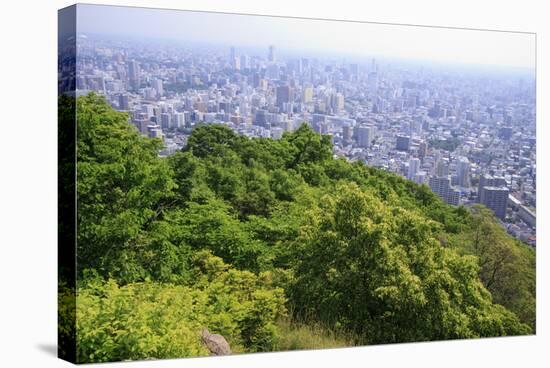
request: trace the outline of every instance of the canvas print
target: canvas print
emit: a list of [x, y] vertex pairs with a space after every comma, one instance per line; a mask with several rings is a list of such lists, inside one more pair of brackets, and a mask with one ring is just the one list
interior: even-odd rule
[[535, 334], [536, 183], [535, 34], [464, 29], [95, 5], [75, 5], [59, 11], [59, 357], [77, 363], [176, 358]]

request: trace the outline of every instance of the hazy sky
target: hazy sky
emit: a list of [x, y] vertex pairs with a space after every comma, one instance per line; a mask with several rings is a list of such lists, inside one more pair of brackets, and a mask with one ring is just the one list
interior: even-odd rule
[[154, 38], [244, 46], [260, 46], [275, 45], [276, 49], [292, 51], [298, 50], [315, 51], [372, 56], [430, 60], [442, 62], [464, 63], [535, 68], [535, 34], [392, 25], [269, 17], [124, 7], [93, 5], [78, 5], [77, 26], [78, 32], [150, 38]]

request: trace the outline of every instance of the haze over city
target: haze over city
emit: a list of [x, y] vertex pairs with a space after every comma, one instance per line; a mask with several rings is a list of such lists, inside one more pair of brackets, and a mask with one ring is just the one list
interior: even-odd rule
[[77, 21], [79, 32], [102, 34], [112, 36], [123, 36], [129, 39], [162, 39], [183, 42], [207, 43], [220, 45], [231, 44], [246, 47], [262, 47], [268, 44], [277, 45], [282, 52], [320, 51], [360, 57], [375, 55], [380, 58], [394, 58], [470, 64], [514, 67], [533, 70], [535, 66], [535, 35], [530, 33], [485, 31], [436, 27], [415, 27], [400, 25], [289, 18], [189, 11], [180, 11], [144, 8], [86, 5], [78, 5], [83, 11], [79, 12]]

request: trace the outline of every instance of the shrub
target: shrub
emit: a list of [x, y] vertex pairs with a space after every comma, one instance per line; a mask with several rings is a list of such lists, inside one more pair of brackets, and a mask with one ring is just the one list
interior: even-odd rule
[[208, 351], [200, 339], [201, 328], [207, 327], [211, 332], [223, 334], [235, 352], [271, 351], [277, 340], [277, 328], [274, 322], [285, 314], [283, 290], [271, 286], [269, 275], [265, 274], [255, 275], [251, 272], [232, 269], [219, 258], [204, 250], [194, 256], [195, 268], [194, 282], [189, 285], [180, 285], [147, 281], [120, 286], [113, 280], [104, 281], [98, 277], [90, 278], [79, 286], [77, 300], [77, 359], [79, 363], [85, 363], [156, 358], [171, 358], [209, 355]]

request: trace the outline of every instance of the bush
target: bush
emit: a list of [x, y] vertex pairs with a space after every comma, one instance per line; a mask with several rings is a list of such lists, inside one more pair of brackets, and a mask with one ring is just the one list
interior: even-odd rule
[[343, 326], [370, 343], [386, 343], [527, 334], [532, 330], [520, 321], [514, 314], [492, 302], [491, 296], [479, 280], [477, 260], [471, 256], [461, 256], [452, 249], [442, 248], [435, 237], [442, 225], [429, 220], [417, 213], [388, 205], [354, 184], [343, 184], [335, 190], [335, 195], [326, 195], [317, 209], [307, 213], [311, 224], [302, 228], [302, 233], [294, 244], [296, 258], [295, 279], [288, 289], [290, 299], [298, 316], [306, 317], [312, 315], [328, 326]]
[[285, 315], [283, 290], [272, 287], [268, 274], [255, 275], [250, 272], [234, 270], [208, 252], [198, 252], [194, 260], [196, 265], [194, 284], [180, 285], [147, 281], [120, 286], [113, 280], [104, 281], [98, 277], [89, 278], [79, 287], [77, 299], [77, 359], [79, 363], [201, 356], [208, 355], [209, 351], [202, 343], [200, 337], [201, 329], [207, 327], [211, 332], [223, 334], [234, 352], [271, 351], [275, 345], [277, 338], [276, 320]]

